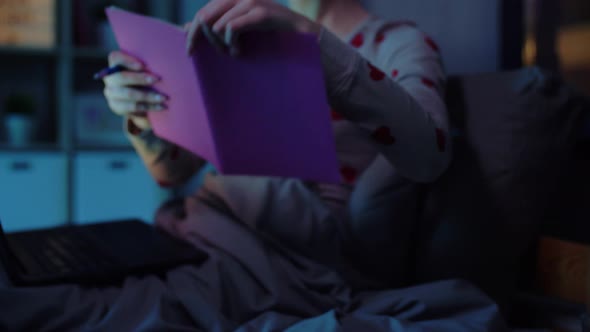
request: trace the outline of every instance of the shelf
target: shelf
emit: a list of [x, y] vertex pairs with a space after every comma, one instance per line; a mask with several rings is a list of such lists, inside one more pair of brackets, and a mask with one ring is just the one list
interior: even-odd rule
[[[123, 187], [136, 188], [135, 183], [141, 184], [141, 194], [145, 194], [147, 199], [154, 197], [163, 198], [160, 188], [155, 185], [131, 144], [125, 140], [80, 140], [77, 135], [77, 114], [73, 110], [80, 107], [79, 94], [102, 94], [104, 82], [93, 80], [93, 74], [107, 66], [110, 49], [100, 42], [94, 8], [103, 3], [99, 0], [53, 0], [56, 5], [53, 21], [56, 42], [48, 47], [10, 44], [6, 42], [0, 45], [0, 74], [0, 118], [2, 111], [3, 101], [8, 94], [24, 92], [34, 97], [38, 102], [40, 115], [34, 143], [22, 146], [15, 146], [7, 142], [0, 122], [0, 159], [18, 162], [22, 160], [33, 162], [38, 155], [59, 160], [58, 170], [59, 176], [56, 180], [42, 172], [40, 176], [53, 180], [56, 186], [41, 186], [43, 190], [50, 188], [58, 188], [61, 194], [47, 196], [46, 205], [32, 211], [41, 215], [32, 219], [39, 220], [55, 215], [54, 210], [60, 210], [59, 218], [49, 218], [57, 220], [74, 220], [79, 211], [90, 213], [87, 207], [80, 207], [80, 188], [89, 188], [93, 198], [105, 199], [117, 191], [120, 181], [127, 180], [127, 174], [131, 175], [131, 185], [122, 184]], [[176, 1], [144, 0], [124, 0], [140, 12], [156, 12], [161, 15], [172, 16], [176, 11]], [[97, 177], [86, 169], [83, 177], [76, 167], [81, 160], [90, 162], [83, 165], [93, 165], [94, 160], [119, 161], [129, 161], [130, 168], [111, 172], [111, 168], [104, 169], [103, 164], [97, 166], [102, 173]], [[7, 191], [24, 184], [39, 183], [37, 178], [30, 178], [37, 171], [44, 171], [46, 167], [40, 167], [32, 172], [22, 172], [22, 177], [12, 177], [9, 172], [0, 172], [0, 187]], [[27, 206], [30, 201], [26, 195], [22, 196], [8, 197], [16, 205]], [[139, 211], [146, 216], [153, 216], [152, 208], [142, 204]], [[91, 181], [103, 187], [97, 191], [95, 186], [81, 186], [82, 181]], [[127, 213], [125, 209], [110, 208], [106, 210], [116, 214]], [[122, 129], [117, 121], [117, 132]], [[151, 205], [159, 205], [159, 200]], [[12, 219], [22, 219], [21, 215]], [[122, 200], [125, 207], [130, 206]], [[197, 0], [201, 3], [207, 0]]]
[[[14, 146], [7, 143], [0, 143], [0, 154], [5, 153], [10, 153], [21, 152], [25, 153], [32, 152], [59, 152], [63, 151], [57, 144], [47, 143], [34, 143], [23, 146]], [[129, 145], [81, 145], [74, 147], [74, 153], [85, 152], [136, 152], [130, 143]]]
[[9, 153], [20, 152], [57, 152], [61, 151], [60, 147], [55, 143], [33, 143], [22, 146], [15, 146], [8, 143], [2, 142], [0, 145], [0, 153], [4, 153], [9, 152]]
[[135, 151], [132, 145], [130, 144], [128, 145], [79, 145], [75, 147], [75, 152], [133, 152]]
[[42, 57], [51, 57], [55, 56], [59, 53], [57, 48], [44, 48], [26, 47], [8, 46], [2, 45], [0, 48], [0, 56], [19, 56]]

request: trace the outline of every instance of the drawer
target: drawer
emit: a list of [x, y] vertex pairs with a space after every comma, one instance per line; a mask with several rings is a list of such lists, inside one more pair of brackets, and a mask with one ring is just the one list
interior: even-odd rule
[[51, 227], [65, 224], [67, 216], [67, 160], [65, 155], [58, 153], [0, 153], [0, 218], [6, 231], [15, 231]]
[[75, 223], [97, 222], [111, 219], [128, 218], [139, 218], [147, 222], [152, 222], [155, 211], [168, 196], [168, 192], [160, 188], [151, 177], [141, 160], [134, 152], [89, 152], [78, 154], [74, 160], [74, 192], [73, 199], [74, 203], [73, 214]]

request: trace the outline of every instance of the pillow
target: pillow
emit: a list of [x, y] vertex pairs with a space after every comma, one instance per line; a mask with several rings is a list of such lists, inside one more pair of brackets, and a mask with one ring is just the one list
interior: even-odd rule
[[580, 108], [574, 107], [575, 94], [556, 77], [535, 68], [527, 68], [518, 71], [465, 76], [452, 78], [449, 82], [447, 99], [451, 121], [460, 134], [454, 140], [454, 159], [448, 171], [430, 187], [425, 199], [415, 242], [417, 246], [414, 255], [416, 265], [415, 282], [423, 282], [451, 278], [469, 279], [502, 304], [506, 302], [516, 282], [523, 256], [535, 237], [544, 216], [558, 207], [553, 203], [559, 192], [559, 184], [575, 143], [581, 116]]

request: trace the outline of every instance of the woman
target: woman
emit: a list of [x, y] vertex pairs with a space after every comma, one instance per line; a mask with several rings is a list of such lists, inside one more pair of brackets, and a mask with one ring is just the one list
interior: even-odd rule
[[[213, 0], [199, 11], [188, 28], [187, 49], [192, 50], [194, 40], [199, 37], [199, 22], [212, 26], [213, 30], [223, 35], [236, 37], [243, 30], [273, 26], [317, 35], [322, 54], [328, 94], [333, 110], [335, 133], [345, 184], [352, 185], [377, 155], [383, 156], [402, 174], [415, 181], [427, 182], [435, 179], [447, 167], [450, 157], [447, 114], [441, 96], [445, 80], [437, 45], [409, 22], [389, 22], [372, 17], [354, 0], [292, 0], [292, 7], [310, 16], [312, 20], [269, 0]], [[105, 80], [105, 94], [112, 110], [128, 119], [126, 127], [132, 142], [141, 156], [146, 161], [153, 176], [164, 186], [180, 185], [203, 164], [202, 160], [168, 144], [147, 147], [146, 140], [136, 135], [146, 130], [143, 136], [150, 136], [148, 121], [143, 112], [164, 110], [166, 97], [134, 90], [131, 85], [152, 85], [157, 76], [148, 74], [141, 63], [119, 52], [113, 52], [109, 58], [110, 65], [123, 64], [136, 71], [108, 76]], [[163, 152], [169, 153], [164, 159]]]
[[[274, 27], [287, 28], [317, 35], [321, 51], [343, 181], [339, 184], [306, 183], [295, 179], [209, 175], [201, 189], [187, 199], [182, 212], [162, 209], [156, 222], [171, 233], [208, 251], [210, 258], [201, 265], [184, 267], [171, 271], [163, 278], [128, 279], [121, 288], [87, 289], [72, 285], [57, 286], [44, 290], [45, 296], [39, 296], [39, 291], [0, 290], [0, 328], [27, 330], [30, 316], [55, 330], [159, 331], [196, 329], [210, 331], [423, 331], [502, 331], [504, 327], [494, 304], [474, 288], [459, 282], [445, 282], [404, 290], [356, 292], [351, 289], [351, 281], [360, 289], [373, 285], [367, 276], [357, 272], [342, 252], [360, 251], [352, 239], [372, 242], [373, 238], [358, 239], [355, 213], [350, 213], [351, 196], [367, 198], [383, 170], [396, 171], [413, 181], [432, 181], [446, 168], [450, 158], [447, 117], [441, 95], [444, 78], [436, 45], [410, 23], [391, 23], [372, 17], [354, 0], [325, 0], [293, 1], [292, 6], [307, 17], [267, 0], [213, 0], [196, 14], [194, 21], [188, 27], [187, 49], [191, 51], [194, 40], [200, 36], [199, 24], [204, 22], [239, 45], [239, 33], [249, 29]], [[129, 138], [153, 176], [163, 186], [181, 185], [205, 164], [204, 160], [154, 136], [144, 112], [165, 110], [165, 97], [136, 90], [132, 86], [153, 84], [158, 78], [138, 61], [120, 52], [114, 52], [109, 56], [110, 65], [123, 64], [132, 70], [105, 78], [105, 95], [113, 111], [124, 117]], [[26, 319], [15, 319], [22, 310], [31, 314]], [[56, 299], [69, 309], [62, 315], [54, 315], [63, 309]]]
[[[363, 248], [366, 254], [372, 253], [394, 239], [383, 236], [390, 229], [398, 234], [397, 246], [390, 251], [402, 256], [408, 242], [401, 219], [397, 224], [374, 225], [376, 218], [362, 218], [371, 203], [371, 197], [388, 172], [400, 174], [413, 181], [428, 182], [437, 178], [447, 167], [451, 157], [448, 118], [442, 96], [445, 79], [437, 44], [409, 22], [389, 22], [372, 16], [355, 0], [294, 0], [290, 1], [291, 10], [270, 0], [212, 0], [196, 14], [194, 20], [187, 25], [187, 51], [192, 51], [194, 40], [200, 37], [199, 24], [205, 23], [235, 46], [239, 44], [239, 35], [242, 31], [259, 28], [285, 28], [316, 35], [321, 50], [327, 92], [332, 109], [333, 127], [342, 178], [341, 184], [297, 183], [297, 194], [285, 191], [282, 181], [269, 179], [210, 176], [205, 190], [214, 192], [220, 202], [231, 205], [227, 191], [247, 192], [249, 204], [231, 211], [247, 224], [255, 226], [263, 216], [252, 208], [282, 192], [276, 204], [291, 199], [290, 209], [298, 210], [303, 206], [309, 206], [308, 200], [320, 197], [321, 210], [327, 208], [338, 221], [329, 225], [314, 218], [304, 218], [309, 226], [296, 231], [282, 229], [285, 225], [266, 225], [267, 231], [298, 250], [310, 248], [310, 237], [317, 237], [317, 244], [324, 244], [323, 234], [339, 234], [333, 248], [335, 256], [354, 243], [356, 252]], [[201, 158], [154, 136], [144, 112], [164, 110], [166, 97], [134, 90], [130, 85], [151, 85], [155, 79], [140, 62], [120, 52], [113, 52], [109, 57], [110, 65], [123, 64], [135, 71], [108, 76], [105, 80], [105, 95], [113, 111], [125, 117], [125, 128], [132, 143], [153, 176], [162, 187], [182, 185], [206, 163]], [[180, 223], [171, 221], [164, 210], [157, 215], [158, 225], [183, 238], [177, 229]], [[294, 213], [283, 206], [280, 210], [274, 206], [274, 215], [264, 214], [265, 218], [281, 220]], [[306, 234], [307, 229], [314, 229], [316, 235]], [[258, 193], [257, 187], [268, 189]], [[402, 278], [401, 270], [394, 274]]]
[[[357, 255], [362, 257], [375, 242], [385, 242], [393, 240], [364, 230], [371, 227], [384, 232], [393, 225], [370, 225], [361, 217], [376, 183], [383, 180], [383, 168], [400, 174], [413, 181], [429, 182], [435, 179], [446, 169], [451, 157], [448, 118], [442, 96], [445, 80], [438, 45], [410, 22], [391, 22], [371, 16], [356, 0], [291, 0], [288, 8], [270, 0], [213, 0], [197, 12], [192, 22], [185, 25], [187, 32], [187, 51], [192, 53], [195, 40], [201, 37], [200, 24], [207, 25], [230, 44], [233, 54], [237, 54], [240, 32], [254, 29], [290, 29], [315, 35], [320, 47], [338, 156], [341, 167], [342, 184], [304, 183], [297, 180], [218, 176], [208, 175], [204, 188], [187, 200], [183, 215], [203, 202], [202, 196], [215, 197], [216, 204], [237, 217], [240, 221], [277, 239], [295, 250], [342, 267], [342, 252], [354, 245]], [[105, 78], [105, 95], [112, 110], [125, 118], [125, 128], [133, 145], [158, 183], [165, 187], [181, 186], [207, 163], [202, 158], [154, 136], [145, 112], [165, 110], [166, 96], [134, 90], [132, 86], [150, 85], [159, 78], [140, 62], [120, 52], [113, 52], [109, 58], [110, 65], [122, 64], [133, 70]], [[162, 208], [156, 218], [157, 224], [177, 236], [186, 239], [187, 233], [198, 226], [174, 217], [174, 209]], [[302, 226], [297, 230], [285, 216], [289, 216]], [[398, 237], [408, 239], [401, 229], [397, 229]], [[326, 257], [317, 257], [319, 245]], [[326, 240], [331, 240], [331, 251], [326, 249]], [[357, 202], [352, 210], [351, 196]]]
[[[300, 197], [320, 198], [321, 204], [339, 219], [337, 232], [342, 240], [350, 240], [360, 226], [347, 212], [351, 195], [355, 189], [360, 200], [370, 194], [371, 182], [382, 180], [371, 174], [370, 168], [382, 169], [384, 164], [394, 167], [396, 172], [413, 181], [426, 182], [434, 180], [446, 169], [450, 159], [450, 141], [448, 137], [448, 119], [442, 96], [445, 78], [437, 45], [410, 22], [389, 22], [373, 17], [355, 0], [292, 0], [290, 5], [296, 12], [270, 0], [212, 0], [196, 14], [194, 20], [187, 26], [187, 51], [193, 51], [193, 43], [200, 35], [200, 23], [210, 25], [214, 31], [223, 36], [236, 48], [242, 31], [259, 28], [285, 28], [316, 35], [321, 49], [327, 92], [332, 109], [333, 128], [343, 181], [339, 184], [297, 183]], [[105, 80], [105, 95], [113, 111], [125, 118], [125, 128], [132, 143], [153, 176], [162, 187], [181, 185], [194, 175], [205, 163], [201, 158], [154, 136], [144, 112], [165, 110], [166, 97], [133, 89], [133, 85], [150, 85], [158, 78], [138, 61], [120, 52], [113, 52], [109, 58], [110, 65], [122, 64], [135, 71], [108, 76]], [[261, 218], [261, 212], [250, 210], [274, 191], [272, 190], [255, 194], [257, 186], [271, 187], [282, 193], [280, 201], [291, 199], [280, 180], [215, 176], [209, 178], [206, 190], [215, 191], [213, 187], [224, 187], [224, 194], [227, 190], [248, 192], [249, 204], [233, 212], [249, 225], [254, 225], [260, 220], [247, 220], [251, 217]], [[290, 234], [284, 239], [279, 230], [274, 229], [281, 240], [298, 248], [308, 247], [310, 234]], [[160, 214], [157, 220], [161, 226], [181, 237], [176, 230], [177, 224]], [[333, 234], [335, 225], [327, 226], [312, 218], [306, 221], [316, 230]], [[229, 204], [227, 195], [216, 192], [220, 202]], [[293, 213], [284, 208], [276, 210], [277, 216]]]

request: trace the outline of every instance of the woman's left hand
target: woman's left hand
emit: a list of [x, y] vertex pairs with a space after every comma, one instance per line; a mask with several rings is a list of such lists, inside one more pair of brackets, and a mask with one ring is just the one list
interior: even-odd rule
[[197, 12], [188, 29], [187, 44], [187, 49], [190, 54], [193, 51], [196, 37], [198, 37], [201, 24], [204, 24], [212, 28], [213, 32], [219, 35], [224, 35], [226, 43], [231, 47], [235, 47], [235, 41], [240, 32], [257, 28], [285, 28], [307, 33], [319, 34], [320, 29], [320, 25], [303, 16], [272, 0], [211, 0], [207, 5]]

